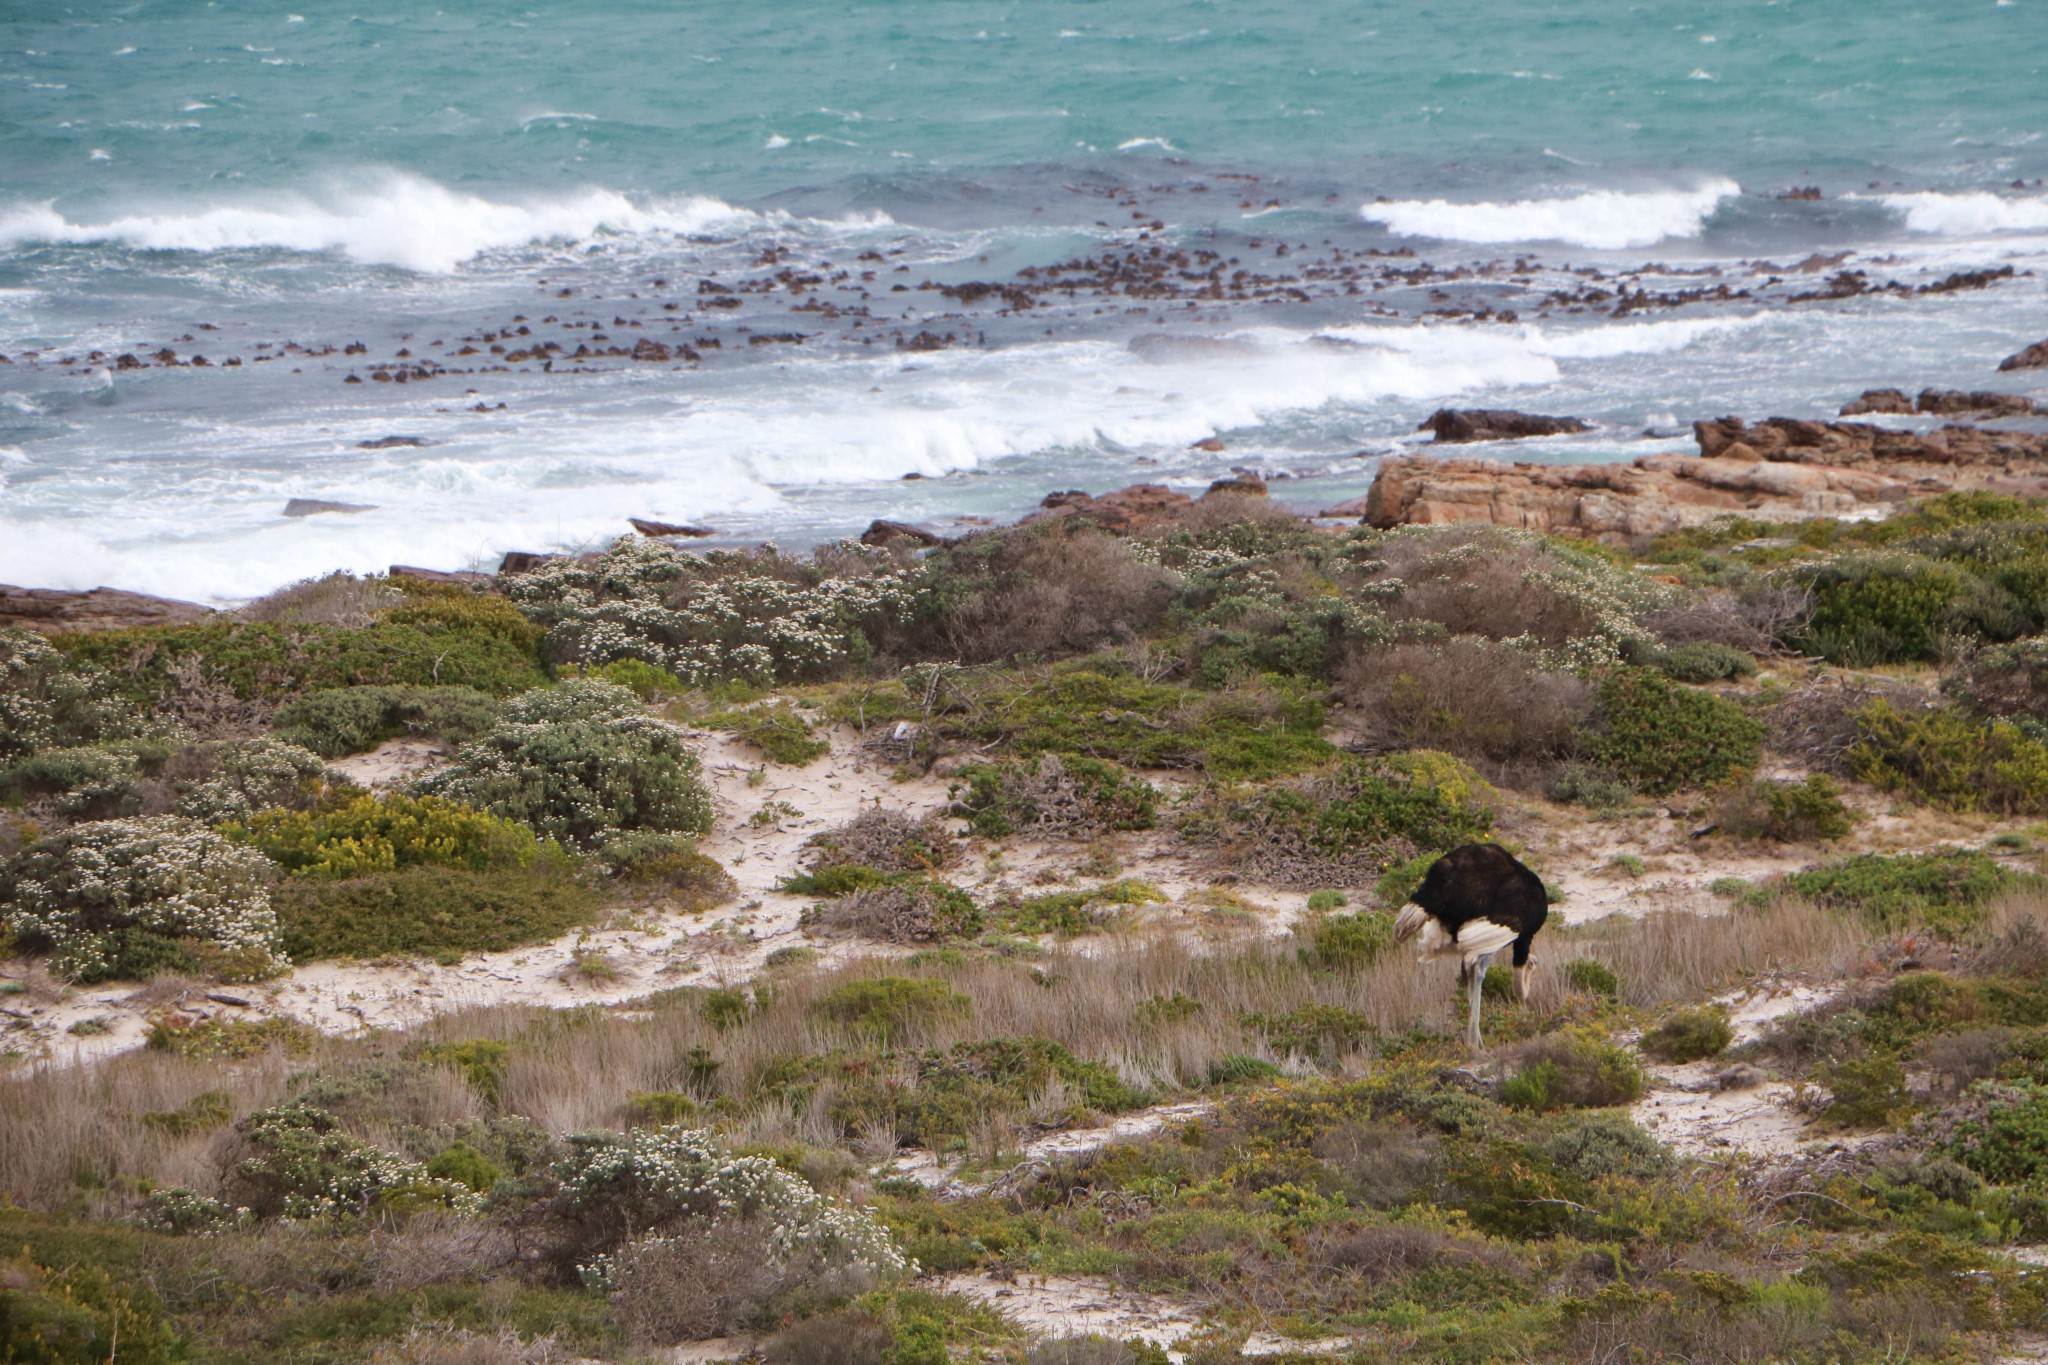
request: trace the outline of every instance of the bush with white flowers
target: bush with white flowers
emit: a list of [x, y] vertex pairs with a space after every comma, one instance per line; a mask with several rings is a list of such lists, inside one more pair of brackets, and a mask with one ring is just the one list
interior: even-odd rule
[[9, 861], [0, 890], [6, 926], [26, 948], [51, 951], [55, 969], [76, 980], [91, 981], [118, 975], [137, 935], [159, 944], [192, 945], [249, 958], [281, 960], [278, 923], [267, 890], [276, 870], [270, 860], [187, 817], [159, 816], [82, 824], [31, 845]]
[[430, 1176], [423, 1164], [386, 1151], [344, 1131], [334, 1114], [300, 1100], [257, 1112], [236, 1124], [244, 1153], [228, 1169], [228, 1179], [240, 1213], [294, 1220], [329, 1218], [379, 1210], [401, 1212], [432, 1206], [470, 1215], [482, 1211], [483, 1198], [459, 1181]]
[[527, 824], [541, 835], [588, 850], [629, 829], [702, 834], [710, 828], [713, 812], [697, 756], [679, 729], [649, 714], [631, 690], [596, 679], [572, 679], [554, 688], [530, 691], [509, 702], [491, 732], [461, 750], [453, 763], [415, 785], [416, 794], [439, 796]]
[[211, 773], [179, 799], [178, 813], [213, 824], [247, 820], [257, 811], [280, 807], [302, 808], [337, 784], [321, 757], [299, 745], [266, 737], [223, 741], [198, 747]]
[[72, 661], [33, 631], [0, 628], [0, 762], [13, 762], [40, 749], [69, 747], [150, 734], [163, 728], [113, 691], [111, 679], [100, 669]]
[[551, 561], [510, 581], [506, 592], [532, 619], [550, 627], [544, 648], [554, 661], [597, 665], [634, 658], [660, 666], [693, 685], [738, 678], [765, 684], [815, 674], [829, 665], [870, 652], [869, 630], [906, 620], [920, 592], [918, 575], [883, 552], [847, 543], [810, 562], [783, 555], [773, 547], [694, 554], [643, 539], [621, 539], [599, 557]]
[[635, 1247], [694, 1222], [752, 1221], [764, 1230], [764, 1255], [780, 1263], [802, 1258], [859, 1268], [890, 1278], [913, 1269], [884, 1227], [867, 1213], [817, 1192], [808, 1182], [765, 1157], [733, 1155], [708, 1132], [676, 1125], [624, 1134], [600, 1133], [571, 1137], [571, 1152], [548, 1172], [558, 1190], [553, 1202], [565, 1217], [583, 1222], [592, 1232], [592, 1245], [613, 1247], [579, 1264], [578, 1270], [591, 1286], [610, 1290], [619, 1245], [629, 1233], [645, 1230]]

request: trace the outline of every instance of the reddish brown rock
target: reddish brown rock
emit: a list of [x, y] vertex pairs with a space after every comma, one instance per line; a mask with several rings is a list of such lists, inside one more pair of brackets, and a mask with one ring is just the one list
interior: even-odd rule
[[1075, 517], [1114, 534], [1142, 534], [1176, 521], [1193, 503], [1193, 498], [1158, 484], [1137, 484], [1096, 497], [1072, 490], [1047, 496], [1039, 510], [1024, 518], [1025, 523], [1052, 517]]
[[860, 537], [860, 543], [871, 546], [884, 546], [899, 540], [907, 540], [925, 547], [937, 546], [946, 543], [944, 538], [930, 531], [905, 523], [877, 518]]
[[705, 538], [717, 534], [713, 529], [693, 525], [668, 523], [638, 518], [628, 518], [629, 524], [642, 535], [658, 538], [671, 537]]
[[1907, 499], [1956, 489], [1989, 488], [2018, 492], [2048, 477], [2048, 434], [2007, 433], [1960, 425], [1925, 434], [1857, 424], [1774, 419], [1752, 424], [1727, 418], [1695, 424], [1700, 455], [1657, 454], [1619, 465], [1541, 465], [1415, 455], [1387, 459], [1366, 499], [1365, 522], [1378, 526], [1478, 521], [1615, 542], [1665, 532], [1733, 513], [1765, 520], [1788, 520], [1892, 506]]
[[1226, 443], [1219, 438], [1211, 437], [1191, 442], [1189, 449], [1212, 453], [1220, 453], [1226, 450]]
[[1842, 406], [1839, 411], [1840, 416], [1851, 416], [1867, 414], [1910, 415], [1914, 412], [1913, 400], [1903, 391], [1895, 388], [1865, 390], [1857, 399]]
[[318, 499], [294, 498], [288, 500], [281, 514], [288, 518], [301, 518], [325, 514], [353, 514], [377, 509], [374, 505], [360, 504]]
[[0, 627], [20, 626], [47, 632], [116, 629], [138, 626], [188, 624], [204, 620], [215, 614], [210, 608], [197, 604], [104, 587], [83, 591], [23, 588], [0, 584]]
[[505, 553], [497, 571], [498, 576], [512, 576], [529, 572], [545, 563], [565, 558], [561, 553], [510, 551]]
[[1264, 480], [1254, 474], [1238, 473], [1229, 478], [1215, 480], [1205, 492], [1204, 497], [1220, 494], [1228, 495], [1232, 494], [1261, 497], [1268, 496], [1268, 488]]
[[490, 587], [494, 581], [491, 575], [475, 571], [443, 571], [407, 565], [393, 564], [387, 571], [389, 578], [410, 578], [428, 582], [459, 584], [476, 587]]
[[2027, 347], [2002, 361], [1998, 367], [2000, 371], [2010, 371], [2034, 368], [2048, 368], [2048, 338]]
[[1986, 391], [1935, 390], [1931, 388], [1922, 391], [1916, 401], [1917, 411], [1923, 414], [1938, 415], [1968, 415], [1991, 418], [2032, 414], [2037, 409], [2034, 400], [2025, 396]]
[[1422, 422], [1417, 429], [1433, 431], [1437, 443], [1466, 443], [1518, 439], [1581, 432], [1591, 429], [1589, 424], [1578, 418], [1546, 416], [1509, 410], [1468, 410], [1440, 409]]

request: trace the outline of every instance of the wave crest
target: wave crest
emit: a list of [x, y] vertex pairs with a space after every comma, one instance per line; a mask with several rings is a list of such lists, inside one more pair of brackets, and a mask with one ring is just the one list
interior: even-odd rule
[[2010, 198], [1987, 192], [1948, 194], [1933, 192], [1915, 192], [1882, 196], [1881, 203], [1904, 218], [1908, 231], [1945, 236], [1976, 236], [2003, 232], [2048, 230], [2048, 197]]
[[1365, 220], [1382, 223], [1399, 235], [1478, 243], [1560, 242], [1591, 249], [1641, 248], [1667, 239], [1697, 237], [1720, 202], [1741, 192], [1733, 180], [1715, 179], [1696, 188], [1629, 192], [1600, 189], [1565, 198], [1493, 202], [1455, 203], [1444, 200], [1368, 203], [1359, 210]]
[[[453, 190], [421, 176], [393, 172], [304, 191], [288, 191], [238, 202], [176, 206], [94, 222], [73, 222], [47, 203], [0, 210], [0, 249], [38, 243], [74, 245], [115, 244], [142, 250], [201, 251], [270, 248], [309, 252], [337, 252], [361, 264], [394, 266], [422, 273], [445, 273], [492, 251], [550, 242], [576, 242], [603, 234], [704, 233], [739, 230], [773, 220], [707, 196], [688, 196], [639, 202], [613, 190], [590, 189], [552, 198], [509, 203]], [[876, 218], [852, 226], [883, 226], [887, 220]]]

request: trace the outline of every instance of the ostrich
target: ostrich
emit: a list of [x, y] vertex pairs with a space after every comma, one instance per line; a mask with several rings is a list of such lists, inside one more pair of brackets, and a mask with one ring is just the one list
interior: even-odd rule
[[1397, 942], [1422, 934], [1422, 960], [1438, 956], [1459, 956], [1469, 1002], [1467, 1041], [1474, 1050], [1481, 1046], [1479, 1022], [1483, 982], [1488, 966], [1500, 950], [1511, 945], [1517, 995], [1526, 1002], [1530, 943], [1547, 919], [1547, 894], [1540, 878], [1502, 848], [1494, 844], [1468, 844], [1449, 851], [1433, 865], [1400, 912], [1395, 925]]

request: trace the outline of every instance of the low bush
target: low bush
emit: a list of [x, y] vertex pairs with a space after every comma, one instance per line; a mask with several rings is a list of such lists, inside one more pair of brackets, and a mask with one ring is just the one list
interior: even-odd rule
[[916, 879], [859, 889], [807, 910], [802, 918], [806, 927], [891, 943], [934, 943], [979, 934], [987, 918], [969, 893], [937, 879]]
[[1613, 670], [1601, 683], [1597, 695], [1597, 729], [1587, 749], [1590, 759], [1649, 793], [1662, 795], [1683, 786], [1710, 786], [1755, 767], [1759, 759], [1764, 727], [1734, 703], [1699, 689], [1675, 687], [1657, 673], [1637, 667]]
[[1860, 855], [1784, 878], [1785, 888], [1825, 906], [1857, 913], [1876, 929], [1893, 930], [1921, 924], [1956, 933], [1980, 922], [1992, 899], [2011, 888], [2041, 884], [2039, 878], [2009, 869], [1987, 854], [1964, 849], [1916, 854]]
[[126, 1365], [183, 1365], [192, 1358], [186, 1341], [166, 1323], [163, 1303], [145, 1282], [92, 1263], [40, 1264], [25, 1252], [0, 1258], [0, 1360], [31, 1365], [98, 1365], [118, 1359]]
[[1973, 1095], [1975, 1116], [1957, 1123], [1945, 1146], [1948, 1155], [1982, 1177], [1998, 1184], [2039, 1187], [2048, 1183], [2048, 1089], [2029, 1080], [2009, 1083], [1986, 1083]]
[[1558, 1119], [1550, 1130], [1531, 1144], [1533, 1150], [1553, 1165], [1582, 1180], [1591, 1181], [1617, 1176], [1648, 1180], [1668, 1173], [1675, 1165], [1672, 1152], [1625, 1115], [1614, 1113], [1581, 1113]]
[[845, 824], [808, 839], [805, 867], [814, 874], [831, 867], [851, 866], [864, 867], [884, 874], [937, 872], [956, 863], [960, 850], [946, 817], [936, 812], [920, 817], [878, 807], [866, 810]]
[[281, 624], [362, 627], [372, 624], [380, 612], [407, 602], [407, 596], [389, 580], [366, 579], [344, 570], [298, 581], [247, 602], [233, 612], [237, 618], [247, 621]]
[[1697, 684], [1751, 677], [1758, 671], [1755, 660], [1748, 652], [1709, 640], [1639, 651], [1632, 661], [1656, 669], [1676, 682]]
[[2009, 639], [2026, 629], [2027, 613], [2007, 590], [1956, 565], [1896, 551], [1846, 555], [1802, 565], [1788, 571], [1790, 579], [1811, 592], [1809, 617], [1789, 643], [1800, 649], [1849, 666], [1937, 660], [1951, 636], [1973, 637], [1993, 641]]
[[787, 766], [804, 766], [830, 752], [830, 743], [818, 736], [809, 719], [794, 706], [785, 701], [771, 704], [717, 711], [697, 717], [697, 723], [707, 728], [729, 731], [742, 741], [761, 751], [770, 761]]
[[599, 847], [595, 859], [616, 878], [645, 887], [660, 887], [670, 906], [686, 913], [699, 913], [730, 901], [740, 893], [736, 880], [714, 859], [698, 851], [695, 836], [643, 830], [623, 834]]
[[483, 691], [467, 686], [400, 686], [368, 685], [331, 688], [306, 694], [282, 705], [273, 716], [273, 736], [330, 758], [369, 751], [388, 740], [405, 736], [431, 736], [455, 743], [468, 742], [489, 730], [496, 718], [499, 702]]
[[34, 805], [67, 819], [104, 819], [162, 813], [169, 803], [167, 785], [156, 778], [173, 751], [169, 742], [153, 737], [111, 740], [89, 745], [40, 749], [0, 769], [0, 799]]
[[1608, 965], [1591, 958], [1578, 958], [1565, 963], [1563, 970], [1566, 981], [1573, 990], [1610, 999], [1619, 999], [1621, 984], [1618, 976]]
[[889, 1042], [932, 1023], [964, 1014], [970, 1006], [969, 998], [942, 982], [928, 978], [884, 977], [852, 981], [827, 991], [812, 1005], [818, 1015]]
[[1085, 840], [1113, 831], [1150, 829], [1155, 821], [1159, 793], [1151, 784], [1111, 763], [1079, 756], [1044, 753], [1034, 760], [971, 765], [962, 769], [952, 791], [976, 832], [993, 839], [1015, 834]]
[[101, 669], [68, 657], [37, 633], [21, 628], [0, 629], [0, 765], [17, 761], [38, 750], [67, 748], [155, 734], [160, 728], [118, 691], [115, 681]]
[[466, 953], [497, 951], [548, 941], [592, 920], [603, 903], [603, 896], [558, 859], [543, 859], [529, 866], [477, 871], [457, 867], [413, 866], [382, 874], [343, 880], [292, 878], [276, 888], [274, 899], [285, 950], [299, 961], [338, 957], [374, 959], [390, 955], [419, 955], [450, 960]]
[[8, 862], [0, 887], [6, 927], [24, 948], [51, 952], [55, 970], [81, 983], [205, 964], [208, 957], [230, 959], [256, 971], [279, 950], [279, 929], [267, 887], [275, 869], [267, 859], [186, 818], [168, 816], [83, 824], [31, 845]]
[[311, 1027], [283, 1014], [262, 1019], [234, 1020], [175, 1012], [153, 1019], [145, 1039], [149, 1048], [192, 1060], [243, 1060], [264, 1055], [275, 1048], [290, 1057], [303, 1057], [310, 1052], [318, 1034]]
[[1379, 747], [1440, 749], [1470, 761], [1522, 767], [1544, 766], [1572, 752], [1592, 708], [1593, 688], [1581, 678], [1552, 669], [1533, 651], [1480, 638], [1456, 638], [1434, 643], [1412, 643], [1357, 649], [1344, 664], [1339, 683], [1350, 712]]
[[1718, 1055], [1733, 1043], [1733, 1032], [1725, 1011], [1711, 1007], [1697, 1007], [1677, 1011], [1643, 1035], [1640, 1046], [1645, 1053], [1662, 1061], [1679, 1064], [1700, 1060]]
[[1095, 886], [1023, 896], [1001, 896], [989, 908], [992, 925], [1011, 934], [1054, 934], [1069, 937], [1110, 929], [1124, 920], [1127, 907], [1166, 902], [1169, 898], [1155, 886], [1143, 881], [1127, 878]]
[[297, 745], [272, 738], [212, 741], [173, 753], [163, 770], [165, 779], [182, 788], [176, 812], [216, 825], [249, 820], [255, 813], [275, 809], [300, 809], [333, 803], [353, 790], [353, 786], [329, 771], [318, 755]]
[[249, 1209], [257, 1216], [300, 1220], [353, 1216], [379, 1211], [401, 1214], [436, 1205], [461, 1212], [476, 1212], [481, 1206], [475, 1192], [459, 1182], [430, 1176], [423, 1165], [383, 1150], [343, 1131], [339, 1121], [325, 1110], [296, 1101], [250, 1115], [235, 1125], [240, 1147], [225, 1162], [228, 1203]]
[[1856, 776], [1887, 792], [1904, 792], [1938, 808], [1962, 812], [1989, 811], [2007, 814], [2048, 814], [2048, 746], [2006, 721], [1977, 722], [1948, 709], [1906, 714], [1880, 698], [1856, 713], [1859, 741], [1849, 750], [1848, 761]]
[[1307, 1057], [1333, 1067], [1347, 1054], [1355, 1051], [1379, 1032], [1370, 1019], [1359, 1011], [1331, 1004], [1308, 1004], [1279, 1015], [1252, 1013], [1241, 1016], [1239, 1023], [1249, 1031], [1262, 1035], [1273, 1052]]
[[1588, 1038], [1563, 1034], [1546, 1037], [1524, 1049], [1518, 1070], [1502, 1082], [1499, 1095], [1503, 1103], [1516, 1108], [1545, 1111], [1567, 1108], [1600, 1108], [1635, 1102], [1645, 1092], [1646, 1080], [1640, 1065], [1626, 1050]]
[[1830, 1094], [1823, 1116], [1827, 1122], [1844, 1127], [1881, 1127], [1895, 1124], [1915, 1107], [1906, 1087], [1904, 1067], [1895, 1055], [1880, 1052], [1843, 1059], [1823, 1067], [1818, 1077]]
[[2048, 724], [2048, 639], [2034, 637], [1979, 650], [1963, 656], [1944, 672], [1940, 688], [1952, 701], [1979, 717]]
[[1394, 916], [1374, 911], [1361, 911], [1353, 914], [1312, 915], [1296, 923], [1294, 935], [1300, 945], [1298, 951], [1304, 963], [1320, 969], [1355, 972], [1372, 965], [1394, 948]]
[[343, 804], [310, 811], [264, 810], [251, 817], [246, 825], [232, 825], [223, 831], [259, 850], [293, 876], [334, 880], [427, 866], [461, 868], [477, 871], [529, 867], [547, 856], [562, 856], [541, 843], [528, 828], [513, 821], [435, 797], [365, 794]]
[[1212, 793], [1181, 822], [1181, 833], [1233, 869], [1268, 884], [1302, 890], [1373, 882], [1392, 865], [1412, 859], [1421, 850], [1442, 850], [1482, 837], [1493, 825], [1492, 790], [1462, 763], [1446, 754], [1421, 751], [1385, 758], [1345, 757], [1313, 778], [1244, 794]]
[[506, 589], [515, 602], [547, 630], [545, 648], [552, 661], [595, 667], [634, 658], [666, 670], [692, 687], [736, 679], [762, 684], [821, 676], [842, 662], [863, 660], [873, 654], [873, 638], [905, 619], [919, 595], [916, 575], [889, 555], [846, 543], [821, 549], [808, 561], [785, 555], [773, 547], [694, 554], [652, 540], [620, 539], [600, 556], [552, 560], [512, 580]]
[[713, 812], [697, 756], [675, 729], [645, 713], [634, 694], [613, 684], [574, 679], [555, 688], [526, 693], [506, 704], [495, 729], [460, 752], [454, 762], [415, 785], [420, 793], [448, 798], [528, 825], [543, 836], [583, 848], [597, 847], [622, 831], [641, 829], [699, 834], [709, 830]]
[[1710, 822], [1726, 833], [1743, 838], [1791, 842], [1838, 839], [1847, 835], [1852, 827], [1852, 813], [1841, 799], [1839, 787], [1824, 774], [1812, 774], [1802, 782], [1755, 780], [1723, 790], [1712, 801]]

